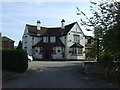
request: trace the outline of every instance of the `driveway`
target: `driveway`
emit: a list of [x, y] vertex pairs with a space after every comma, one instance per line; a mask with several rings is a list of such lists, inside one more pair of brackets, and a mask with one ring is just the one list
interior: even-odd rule
[[84, 76], [81, 72], [80, 74], [79, 68], [81, 67], [82, 63], [81, 61], [34, 61], [29, 63], [29, 67], [27, 72], [22, 74], [15, 74], [18, 78], [19, 79], [9, 81], [4, 83], [3, 84], [3, 88], [116, 88], [120, 86], [114, 85], [103, 80], [97, 79], [97, 78], [85, 75]]

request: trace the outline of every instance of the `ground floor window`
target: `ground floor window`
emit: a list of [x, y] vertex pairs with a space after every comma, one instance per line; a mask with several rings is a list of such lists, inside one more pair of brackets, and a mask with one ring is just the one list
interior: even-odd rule
[[82, 48], [78, 48], [78, 54], [82, 54]]
[[82, 55], [82, 48], [72, 48], [72, 55]]

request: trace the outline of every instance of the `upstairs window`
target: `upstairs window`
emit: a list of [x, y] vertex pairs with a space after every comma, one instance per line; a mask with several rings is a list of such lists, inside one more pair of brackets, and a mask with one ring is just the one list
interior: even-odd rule
[[53, 42], [51, 43], [56, 42], [56, 37], [55, 36], [51, 36], [50, 38], [50, 42]]
[[78, 35], [73, 35], [73, 38], [74, 42], [80, 42], [80, 36]]
[[48, 42], [48, 37], [46, 36], [44, 37], [43, 38], [43, 42], [46, 42], [44, 43]]

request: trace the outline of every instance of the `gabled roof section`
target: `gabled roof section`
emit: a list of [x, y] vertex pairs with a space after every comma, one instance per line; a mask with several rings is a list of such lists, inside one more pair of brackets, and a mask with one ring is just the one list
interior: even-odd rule
[[41, 30], [37, 30], [37, 26], [33, 25], [26, 24], [26, 26], [28, 29], [29, 35], [34, 36], [58, 36], [67, 35], [67, 34], [75, 24], [76, 23], [78, 22], [73, 22], [75, 23], [72, 23], [68, 25], [65, 26], [65, 29], [61, 29], [61, 27], [50, 28], [42, 27], [41, 26]]
[[80, 44], [76, 42], [77, 43], [75, 43], [69, 48], [74, 48], [74, 47], [78, 48], [82, 48], [84, 47]]
[[15, 41], [5, 36], [3, 36], [2, 39], [2, 41], [6, 41], [15, 42]]
[[63, 34], [60, 35], [67, 35], [67, 34], [77, 22], [73, 22], [75, 23], [72, 23], [68, 25], [66, 25], [64, 30], [62, 31], [64, 31]]

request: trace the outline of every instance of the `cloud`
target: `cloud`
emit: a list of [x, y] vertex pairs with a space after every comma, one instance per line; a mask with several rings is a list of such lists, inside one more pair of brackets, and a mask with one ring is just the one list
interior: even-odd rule
[[[26, 21], [25, 20], [21, 20], [17, 18], [6, 15], [1, 16], [3, 17], [3, 21], [5, 19], [7, 20], [8, 19], [15, 21], [13, 22], [22, 23], [26, 23]], [[4, 23], [5, 22], [3, 22], [3, 23]]]

